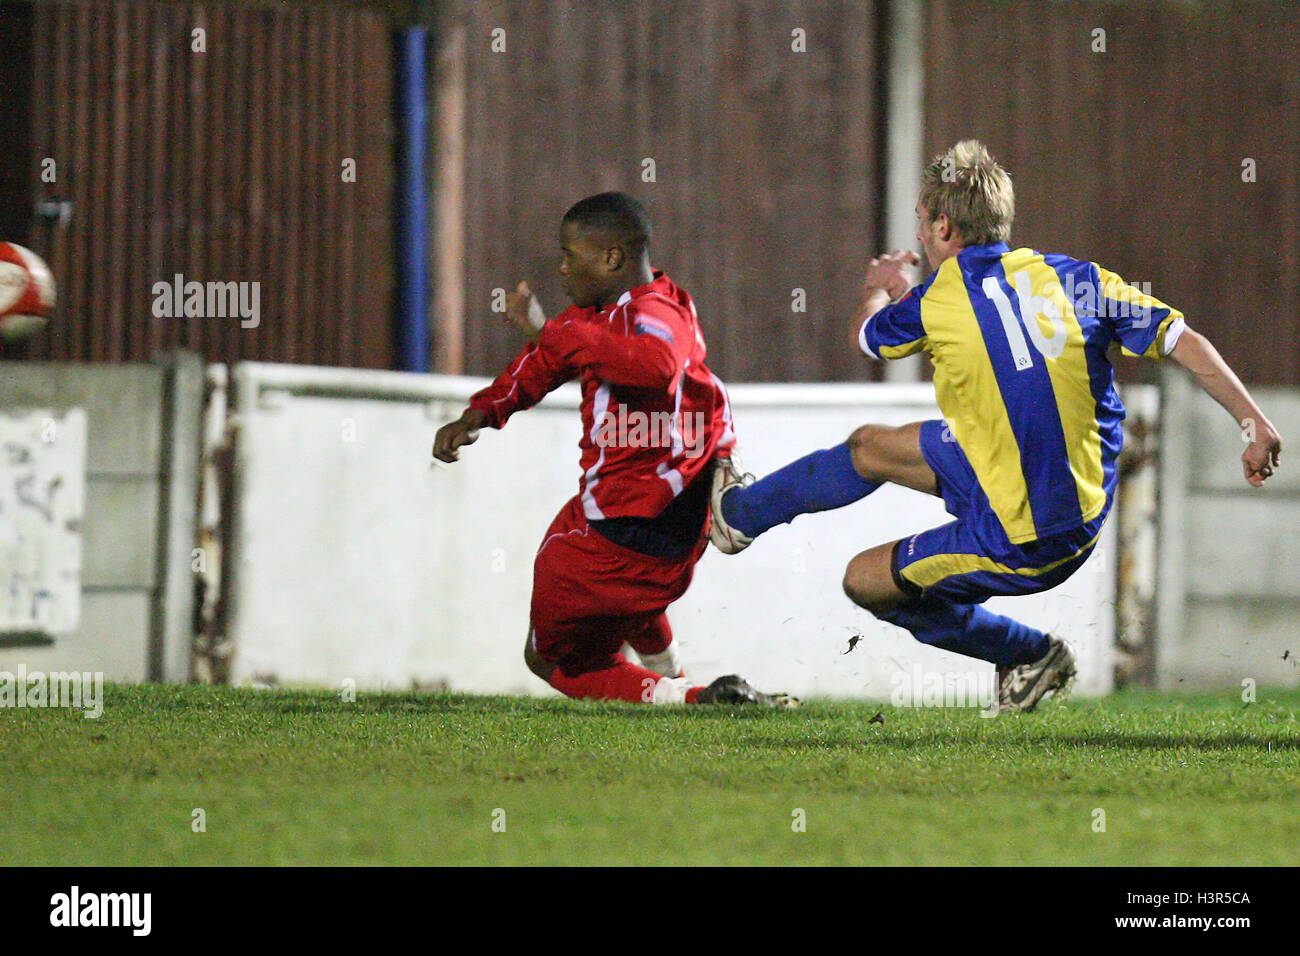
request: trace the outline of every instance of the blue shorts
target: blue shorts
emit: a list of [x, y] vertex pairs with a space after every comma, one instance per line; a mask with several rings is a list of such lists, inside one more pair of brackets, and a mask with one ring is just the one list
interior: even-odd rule
[[894, 581], [903, 592], [913, 597], [933, 597], [962, 604], [981, 603], [994, 596], [1031, 594], [1047, 590], [1063, 582], [1086, 561], [1096, 543], [1111, 503], [1095, 518], [1079, 527], [1018, 544], [1011, 544], [958, 443], [945, 436], [946, 422], [934, 420], [921, 423], [920, 442], [922, 453], [935, 474], [947, 511], [958, 520], [902, 539], [895, 547], [891, 561]]

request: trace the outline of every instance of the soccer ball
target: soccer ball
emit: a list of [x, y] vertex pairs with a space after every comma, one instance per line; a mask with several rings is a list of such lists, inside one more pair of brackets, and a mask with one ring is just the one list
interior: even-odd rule
[[13, 342], [29, 337], [42, 329], [51, 315], [55, 302], [55, 283], [50, 269], [42, 259], [30, 250], [12, 243], [0, 242], [0, 338]]

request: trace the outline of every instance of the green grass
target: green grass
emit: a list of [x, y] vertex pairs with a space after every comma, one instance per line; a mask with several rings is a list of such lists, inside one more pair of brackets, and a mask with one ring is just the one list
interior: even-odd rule
[[[107, 687], [103, 717], [89, 721], [79, 711], [0, 709], [0, 864], [953, 864], [1294, 865], [1300, 862], [1300, 691], [1264, 692], [1248, 707], [1235, 696], [1174, 696], [1133, 693], [1045, 706], [1039, 714], [982, 719], [975, 710], [906, 709], [816, 701], [795, 712], [676, 709], [451, 695], [366, 695], [349, 704], [326, 692], [275, 692], [196, 686]], [[206, 813], [206, 832], [192, 832], [193, 809]], [[791, 830], [796, 807], [806, 814], [806, 833]], [[504, 810], [505, 832], [492, 831], [493, 811]], [[1106, 832], [1093, 832], [1096, 808], [1105, 811]]]

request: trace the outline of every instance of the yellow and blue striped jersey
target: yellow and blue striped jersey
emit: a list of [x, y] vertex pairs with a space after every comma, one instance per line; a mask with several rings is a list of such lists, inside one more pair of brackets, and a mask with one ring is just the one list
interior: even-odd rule
[[990, 506], [1013, 544], [1078, 527], [1101, 514], [1113, 498], [1125, 411], [1113, 383], [1107, 348], [1116, 339], [1126, 354], [1158, 359], [1170, 353], [1184, 326], [1183, 315], [1092, 263], [998, 243], [965, 247], [899, 301], [874, 314], [863, 326], [859, 339], [864, 352], [891, 360], [926, 349], [932, 358], [937, 401], [954, 439], [968, 459]]

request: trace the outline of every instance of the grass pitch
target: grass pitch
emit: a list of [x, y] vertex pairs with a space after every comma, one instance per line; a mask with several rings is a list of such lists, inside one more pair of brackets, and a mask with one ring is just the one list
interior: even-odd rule
[[815, 701], [796, 712], [657, 708], [564, 701], [416, 694], [363, 694], [352, 704], [330, 694], [187, 686], [107, 687], [104, 715], [96, 721], [69, 710], [0, 710], [0, 862], [7, 865], [312, 864], [1016, 864], [1227, 865], [1300, 863], [1300, 691], [1262, 691], [1250, 706], [1234, 696], [1172, 696], [1137, 693], [1046, 706], [1037, 714], [986, 719], [973, 710], [907, 709]]

